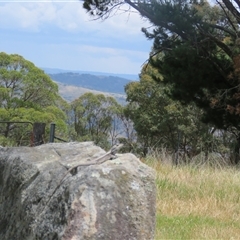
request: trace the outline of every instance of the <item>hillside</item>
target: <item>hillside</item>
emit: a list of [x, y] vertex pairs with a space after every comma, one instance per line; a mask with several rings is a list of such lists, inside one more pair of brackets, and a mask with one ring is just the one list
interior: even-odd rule
[[95, 94], [103, 94], [106, 96], [110, 96], [115, 98], [119, 103], [124, 105], [125, 104], [126, 96], [123, 94], [111, 93], [98, 91], [85, 88], [72, 85], [65, 84], [58, 82], [54, 81], [58, 84], [59, 90], [59, 92], [62, 97], [69, 102], [71, 102], [87, 92], [91, 92]]
[[126, 84], [127, 84], [132, 81], [130, 80], [114, 76], [98, 76], [90, 74], [83, 74], [71, 72], [66, 72], [68, 73], [47, 74], [51, 77], [51, 79], [55, 81], [63, 84], [76, 86], [102, 92], [106, 92], [120, 94], [125, 94], [124, 88]]
[[102, 73], [98, 72], [76, 71], [70, 71], [61, 69], [47, 68], [42, 68], [51, 78], [54, 81], [58, 84], [59, 88], [60, 95], [66, 100], [70, 102], [76, 99], [82, 95], [87, 92], [91, 92], [95, 94], [105, 94], [103, 95], [114, 97], [119, 103], [124, 105], [126, 102], [126, 95], [124, 89], [125, 85], [132, 81], [138, 81], [138, 76], [133, 74], [122, 74]]

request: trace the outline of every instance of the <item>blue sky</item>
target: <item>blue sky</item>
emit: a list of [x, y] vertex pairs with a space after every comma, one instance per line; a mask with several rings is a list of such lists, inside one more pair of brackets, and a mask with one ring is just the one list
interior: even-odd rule
[[145, 20], [141, 19], [137, 13], [125, 14], [120, 14], [120, 12], [115, 16], [104, 21], [93, 21], [82, 7], [82, 2], [78, 1], [48, 0], [37, 0], [33, 1], [27, 0], [0, 0], [0, 50], [9, 54], [16, 53], [33, 62], [36, 66], [40, 67], [57, 68], [69, 70], [90, 71], [130, 74], [139, 74], [143, 63], [147, 60], [151, 48], [152, 42], [147, 39], [141, 31], [141, 27], [148, 27], [149, 23]]

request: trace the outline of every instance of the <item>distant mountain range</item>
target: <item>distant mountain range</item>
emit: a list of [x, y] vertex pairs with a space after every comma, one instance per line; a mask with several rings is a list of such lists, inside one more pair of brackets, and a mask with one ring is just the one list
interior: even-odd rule
[[67, 73], [71, 72], [74, 73], [84, 74], [88, 74], [96, 76], [112, 76], [126, 79], [135, 81], [138, 80], [139, 80], [139, 75], [135, 74], [124, 74], [108, 73], [102, 72], [86, 71], [68, 70], [53, 68], [41, 68], [46, 72], [44, 73], [50, 74]]
[[[80, 96], [86, 92], [102, 93], [106, 95], [115, 97], [118, 101], [123, 102], [125, 101], [125, 94], [124, 87], [133, 80], [138, 81], [138, 75], [116, 74], [106, 73], [75, 71], [74, 72], [65, 70], [57, 69], [43, 68], [44, 71], [50, 76], [52, 80], [58, 83], [59, 87], [59, 91], [63, 98], [69, 101], [72, 101]], [[120, 76], [130, 77], [128, 79]]]

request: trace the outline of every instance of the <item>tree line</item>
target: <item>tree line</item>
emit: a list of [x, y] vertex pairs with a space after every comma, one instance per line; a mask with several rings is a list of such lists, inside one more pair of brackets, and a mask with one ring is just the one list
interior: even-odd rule
[[[153, 40], [153, 44], [148, 63], [142, 68], [139, 81], [129, 83], [125, 87], [128, 103], [124, 106], [118, 104], [114, 98], [88, 93], [81, 96], [69, 104], [60, 97], [56, 84], [41, 70], [35, 67], [34, 64], [15, 54], [11, 55], [0, 53], [0, 121], [14, 121], [18, 120], [52, 122], [57, 122], [58, 136], [75, 141], [83, 141], [90, 140], [106, 149], [118, 141], [125, 143], [125, 150], [145, 156], [150, 152], [163, 147], [175, 155], [174, 162], [178, 162], [180, 156], [184, 161], [189, 161], [198, 154], [203, 153], [207, 158], [209, 153], [216, 153], [227, 159], [234, 164], [239, 164], [240, 138], [240, 131], [239, 116], [240, 112], [239, 93], [240, 45], [239, 28], [240, 14], [237, 8], [240, 4], [237, 0], [232, 2], [227, 0], [219, 1], [214, 4], [204, 1], [169, 0], [133, 1], [128, 0], [116, 1], [112, 0], [100, 1], [85, 0], [83, 6], [89, 14], [96, 18], [106, 19], [114, 14], [119, 7], [124, 4], [134, 9], [153, 26], [149, 29], [142, 29], [146, 37]], [[13, 124], [0, 124], [0, 145], [25, 145], [24, 141], [29, 136], [30, 127]]]
[[[239, 10], [240, 4], [239, 0], [218, 0], [214, 1], [198, 0], [121, 0], [117, 1], [113, 0], [84, 0], [83, 6], [91, 16], [97, 19], [106, 19], [115, 14], [117, 9], [121, 10], [123, 4], [129, 7], [128, 11], [124, 8], [126, 12], [134, 10], [138, 13], [150, 23], [152, 27], [141, 29], [147, 38], [153, 40], [153, 46], [149, 61], [157, 70], [161, 77], [157, 76], [153, 73], [152, 78], [159, 84], [159, 88], [163, 85], [167, 87], [166, 91], [169, 97], [173, 100], [179, 101], [183, 106], [190, 106], [194, 103], [198, 109], [202, 111], [201, 121], [204, 123], [212, 125], [214, 129], [223, 130], [231, 135], [234, 139], [234, 159], [235, 163], [239, 163], [240, 141], [240, 126], [239, 121], [240, 111], [239, 94], [240, 33], [239, 29], [240, 19], [240, 14]], [[215, 135], [220, 133], [215, 131]]]
[[[121, 105], [112, 97], [108, 97], [102, 94], [85, 93], [77, 99], [70, 103], [66, 102], [59, 94], [57, 85], [42, 70], [38, 69], [35, 65], [16, 54], [9, 55], [5, 53], [0, 53], [0, 90], [1, 94], [0, 117], [0, 146], [29, 146], [32, 129], [32, 125], [20, 124], [14, 122], [43, 122], [49, 125], [52, 121], [56, 123], [57, 136], [70, 141], [93, 141], [106, 150], [118, 142], [124, 143], [124, 151], [132, 152], [141, 156], [145, 156], [151, 151], [161, 148], [166, 148], [170, 153], [181, 154], [182, 159], [190, 159], [201, 152], [207, 153], [212, 152], [217, 152], [224, 155], [229, 154], [234, 140], [228, 133], [218, 130], [218, 134], [214, 135], [216, 128], [212, 125], [203, 123], [201, 119], [203, 112], [194, 104], [186, 106], [168, 96], [169, 86], [156, 82], [152, 76], [162, 78], [155, 67], [150, 64], [144, 66], [140, 75], [140, 81], [132, 82], [125, 86], [127, 105]], [[49, 131], [47, 127], [44, 142], [48, 142]]]

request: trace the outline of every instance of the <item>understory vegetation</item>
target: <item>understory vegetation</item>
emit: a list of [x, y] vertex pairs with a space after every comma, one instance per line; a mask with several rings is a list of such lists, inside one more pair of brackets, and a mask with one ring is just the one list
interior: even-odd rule
[[[189, 165], [182, 164], [177, 167], [171, 164], [171, 156], [167, 155], [165, 151], [152, 156], [145, 157], [142, 161], [156, 170], [157, 203], [156, 206], [156, 225], [155, 240], [166, 239], [239, 239], [240, 233], [240, 180], [239, 169], [234, 167], [215, 165], [210, 165], [205, 162], [198, 162], [198, 165], [193, 164]], [[209, 159], [209, 162], [214, 162], [214, 159]]]

